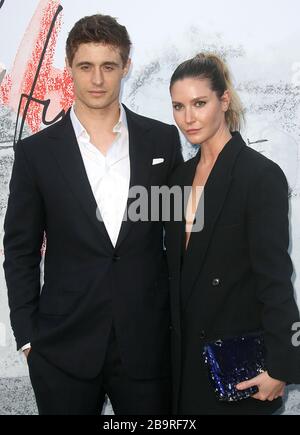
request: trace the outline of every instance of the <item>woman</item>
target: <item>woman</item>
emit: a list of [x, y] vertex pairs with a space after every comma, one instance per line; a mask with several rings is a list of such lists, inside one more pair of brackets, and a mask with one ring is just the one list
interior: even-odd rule
[[[281, 407], [286, 383], [300, 383], [299, 348], [292, 346], [293, 324], [299, 321], [299, 312], [294, 299], [291, 281], [292, 265], [287, 251], [289, 242], [288, 203], [288, 188], [286, 179], [280, 168], [273, 162], [247, 146], [238, 131], [242, 121], [243, 113], [240, 101], [233, 87], [228, 69], [220, 58], [211, 54], [201, 54], [179, 65], [171, 79], [170, 90], [176, 123], [189, 142], [200, 145], [198, 155], [177, 168], [171, 179], [171, 186], [191, 186], [185, 218], [182, 222], [170, 222], [165, 230], [170, 272], [172, 316], [172, 346], [174, 393], [174, 412], [181, 414], [271, 414]], [[238, 336], [255, 331], [264, 331], [267, 371], [255, 378], [238, 386], [241, 391], [255, 384], [260, 391], [250, 398], [232, 403], [219, 401], [210, 382], [202, 354], [204, 344], [219, 338]], [[204, 203], [204, 225], [196, 225], [199, 211]]]

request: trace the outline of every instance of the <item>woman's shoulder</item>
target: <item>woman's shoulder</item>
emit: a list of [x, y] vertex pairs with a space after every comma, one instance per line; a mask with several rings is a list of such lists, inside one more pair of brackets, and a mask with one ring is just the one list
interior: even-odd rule
[[239, 156], [238, 163], [236, 166], [236, 170], [241, 172], [244, 177], [248, 175], [251, 179], [259, 177], [265, 174], [270, 172], [276, 174], [276, 175], [285, 177], [284, 173], [278, 164], [266, 156], [247, 145], [245, 145], [242, 151]]

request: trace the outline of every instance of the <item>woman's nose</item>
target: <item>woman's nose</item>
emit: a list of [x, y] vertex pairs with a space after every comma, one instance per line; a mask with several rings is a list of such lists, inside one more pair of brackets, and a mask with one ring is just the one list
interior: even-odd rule
[[194, 115], [192, 110], [187, 108], [185, 112], [185, 122], [188, 124], [192, 123], [194, 120]]

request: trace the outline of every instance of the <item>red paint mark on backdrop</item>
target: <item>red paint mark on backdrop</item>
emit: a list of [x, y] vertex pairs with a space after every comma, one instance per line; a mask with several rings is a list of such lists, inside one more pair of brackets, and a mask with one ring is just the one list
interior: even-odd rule
[[[26, 31], [16, 56], [12, 70], [4, 79], [0, 87], [0, 101], [1, 103], [17, 112], [21, 94], [29, 95], [31, 89], [33, 80], [35, 76], [53, 17], [60, 3], [58, 0], [50, 0], [52, 1], [41, 0], [37, 9]], [[58, 35], [61, 28], [62, 17], [60, 15], [55, 24], [44, 58], [42, 66], [40, 70], [33, 97], [39, 100], [49, 100], [51, 101], [47, 114], [51, 120], [62, 110], [66, 110], [72, 105], [74, 96], [72, 80], [66, 69], [60, 70], [53, 66], [54, 58]], [[43, 106], [31, 100], [27, 114], [26, 121], [33, 133], [40, 130], [42, 122], [42, 114]], [[23, 114], [26, 101], [23, 101], [20, 112], [21, 116]]]

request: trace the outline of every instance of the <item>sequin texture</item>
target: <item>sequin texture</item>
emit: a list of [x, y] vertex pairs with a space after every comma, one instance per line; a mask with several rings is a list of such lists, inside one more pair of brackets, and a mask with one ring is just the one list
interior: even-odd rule
[[221, 339], [205, 345], [203, 354], [208, 370], [210, 379], [217, 397], [220, 401], [235, 402], [247, 398], [258, 392], [258, 387], [252, 387], [246, 390], [240, 391], [236, 389], [236, 385], [241, 382], [254, 378], [266, 370], [265, 365], [265, 350], [263, 334], [250, 334], [238, 337]]

